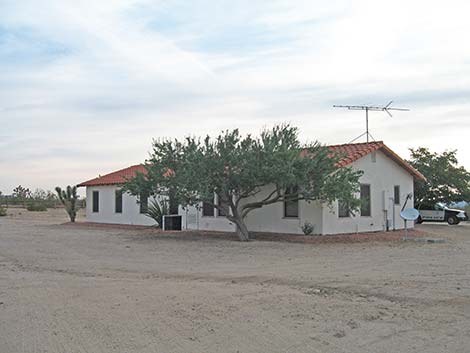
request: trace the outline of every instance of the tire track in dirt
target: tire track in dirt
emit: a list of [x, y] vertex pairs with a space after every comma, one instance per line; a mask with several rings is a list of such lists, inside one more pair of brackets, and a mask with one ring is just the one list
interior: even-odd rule
[[[117, 279], [160, 280], [174, 280], [208, 282], [268, 285], [285, 286], [302, 290], [306, 290], [314, 288], [329, 295], [342, 295], [351, 297], [372, 298], [380, 299], [393, 303], [398, 303], [410, 305], [470, 305], [470, 296], [464, 296], [456, 298], [445, 299], [418, 298], [402, 295], [394, 295], [382, 293], [377, 290], [366, 289], [367, 284], [357, 285], [332, 285], [332, 281], [324, 282], [317, 282], [295, 279], [276, 278], [265, 276], [256, 275], [240, 276], [224, 276], [208, 273], [189, 273], [149, 272], [133, 271], [125, 269], [102, 269], [101, 272], [91, 272], [68, 269], [59, 269], [29, 264], [24, 264], [20, 261], [0, 254], [4, 258], [3, 264], [11, 264], [10, 268], [16, 271], [39, 273], [54, 273], [89, 278], [112, 278]], [[404, 286], [411, 287], [410, 283], [416, 283], [416, 281], [410, 282], [401, 281], [400, 286]], [[376, 288], [380, 288], [375, 281], [374, 283]]]

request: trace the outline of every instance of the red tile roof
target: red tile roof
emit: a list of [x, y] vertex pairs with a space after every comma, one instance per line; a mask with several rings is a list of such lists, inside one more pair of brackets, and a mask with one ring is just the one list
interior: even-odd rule
[[367, 143], [361, 143], [336, 145], [332, 145], [328, 146], [328, 147], [332, 154], [337, 154], [341, 156], [341, 158], [338, 163], [338, 166], [342, 167], [346, 166], [363, 157], [379, 149], [383, 146], [383, 142], [371, 142]]
[[407, 171], [414, 177], [419, 180], [426, 180], [426, 178], [418, 171], [389, 148], [381, 141], [373, 141], [375, 142], [334, 145], [328, 146], [331, 152], [340, 154], [341, 158], [338, 163], [339, 167], [344, 167], [365, 156], [375, 151], [379, 150]]
[[[338, 164], [341, 168], [347, 166], [359, 159], [375, 151], [381, 151], [390, 158], [407, 171], [414, 177], [419, 180], [425, 180], [425, 177], [408, 163], [396, 154], [381, 141], [376, 142], [362, 143], [335, 145], [327, 146], [333, 154], [339, 153], [341, 158]], [[92, 179], [77, 185], [80, 186], [116, 185], [125, 183], [129, 179], [133, 178], [137, 172], [145, 173], [147, 172], [144, 165], [136, 165]]]
[[141, 165], [134, 165], [130, 167], [113, 172], [81, 183], [77, 185], [78, 187], [85, 186], [113, 185], [123, 184], [129, 179], [133, 178], [137, 172], [145, 173], [147, 172], [144, 165], [140, 164]]

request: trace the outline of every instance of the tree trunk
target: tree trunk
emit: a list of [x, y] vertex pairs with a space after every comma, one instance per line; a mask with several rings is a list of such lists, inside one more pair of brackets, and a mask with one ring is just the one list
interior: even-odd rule
[[240, 215], [239, 211], [235, 205], [233, 201], [232, 195], [228, 195], [227, 197], [230, 207], [231, 213], [233, 214], [228, 213], [226, 216], [227, 219], [232, 222], [235, 223], [236, 227], [236, 232], [238, 236], [240, 241], [249, 241], [249, 232], [247, 227], [242, 216]]
[[247, 228], [243, 221], [239, 222], [236, 222], [237, 230], [237, 234], [239, 237], [240, 241], [249, 241], [249, 233]]

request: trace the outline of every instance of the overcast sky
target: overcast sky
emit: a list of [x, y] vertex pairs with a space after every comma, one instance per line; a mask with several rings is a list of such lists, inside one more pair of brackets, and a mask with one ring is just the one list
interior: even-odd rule
[[425, 146], [437, 151], [459, 149], [459, 161], [470, 170], [470, 6], [467, 1], [372, 1], [256, 0], [218, 1], [58, 0], [0, 0], [0, 192], [9, 193], [18, 184], [31, 188], [53, 189], [57, 185], [74, 184], [111, 171], [144, 161], [151, 147], [152, 138], [215, 134], [223, 129], [239, 127], [243, 132], [257, 132], [276, 123], [288, 122], [300, 127], [302, 140], [318, 140], [323, 143], [347, 143], [365, 130], [364, 113], [333, 109], [332, 104], [385, 104], [393, 98], [396, 106], [411, 108], [411, 112], [396, 112], [392, 118], [381, 112], [370, 114], [371, 134], [405, 158], [409, 147]]

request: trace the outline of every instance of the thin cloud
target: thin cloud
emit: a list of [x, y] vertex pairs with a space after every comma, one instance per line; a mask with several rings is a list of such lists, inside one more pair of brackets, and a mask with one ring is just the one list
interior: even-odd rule
[[470, 7], [465, 1], [434, 2], [342, 1], [277, 0], [269, 1], [162, 1], [116, 0], [65, 2], [59, 0], [33, 1], [3, 0], [0, 7], [0, 123], [2, 128], [0, 166], [0, 190], [7, 193], [18, 184], [51, 189], [57, 184], [73, 183], [145, 159], [153, 138], [213, 134], [223, 129], [238, 127], [244, 132], [257, 132], [263, 127], [287, 121], [300, 127], [302, 139], [334, 143], [347, 142], [363, 132], [363, 114], [335, 110], [330, 106], [337, 103], [362, 103], [385, 104], [391, 99], [412, 109], [409, 113], [396, 114], [393, 119], [374, 115], [371, 119], [372, 133], [406, 157], [408, 147], [428, 146], [436, 150], [458, 148], [460, 160], [470, 169], [470, 152], [464, 142], [468, 137], [470, 66], [470, 47], [465, 45], [470, 28], [467, 18]]

